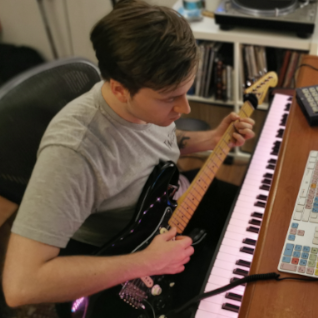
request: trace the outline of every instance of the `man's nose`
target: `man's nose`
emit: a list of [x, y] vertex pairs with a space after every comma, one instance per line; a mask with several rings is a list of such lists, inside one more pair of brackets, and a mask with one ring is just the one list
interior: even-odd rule
[[177, 104], [175, 105], [174, 110], [176, 113], [185, 114], [189, 114], [191, 112], [191, 108], [187, 99], [186, 94], [179, 99]]

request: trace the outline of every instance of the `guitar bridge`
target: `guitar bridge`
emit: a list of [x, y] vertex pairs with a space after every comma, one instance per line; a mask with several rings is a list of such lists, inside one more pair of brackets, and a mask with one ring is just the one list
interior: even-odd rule
[[122, 288], [119, 294], [120, 298], [135, 309], [141, 309], [139, 308], [145, 309], [144, 305], [142, 303], [143, 300], [147, 299], [147, 296], [145, 291], [143, 291], [140, 287], [142, 286], [137, 286], [138, 282], [134, 281], [127, 281]]

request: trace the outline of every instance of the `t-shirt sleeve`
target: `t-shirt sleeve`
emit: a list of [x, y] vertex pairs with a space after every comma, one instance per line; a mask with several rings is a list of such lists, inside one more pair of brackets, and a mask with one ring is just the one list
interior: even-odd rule
[[65, 247], [72, 236], [96, 207], [94, 206], [97, 183], [93, 169], [89, 163], [82, 155], [71, 149], [61, 146], [50, 146], [44, 148], [39, 155], [16, 218], [12, 228], [12, 232], [34, 240], [61, 248]]

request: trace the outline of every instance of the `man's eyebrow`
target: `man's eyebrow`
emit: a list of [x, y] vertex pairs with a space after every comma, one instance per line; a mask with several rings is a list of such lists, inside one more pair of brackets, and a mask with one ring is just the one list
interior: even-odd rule
[[164, 99], [177, 98], [182, 96], [184, 94], [180, 94], [178, 95], [165, 96], [164, 98], [162, 95], [162, 99]]

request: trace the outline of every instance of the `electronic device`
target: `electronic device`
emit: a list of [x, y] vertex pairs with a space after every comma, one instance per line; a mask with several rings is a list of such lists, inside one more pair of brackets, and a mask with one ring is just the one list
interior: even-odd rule
[[222, 0], [215, 12], [215, 22], [220, 25], [221, 30], [229, 30], [236, 26], [266, 29], [271, 29], [279, 31], [288, 31], [295, 32], [300, 38], [309, 38], [314, 31], [317, 9], [317, 5], [316, 1], [280, 0], [273, 0], [269, 1], [263, 0]]
[[297, 101], [305, 116], [308, 122], [311, 126], [315, 126], [318, 125], [318, 85], [314, 85], [314, 86], [303, 87], [299, 88], [296, 89], [296, 97]]
[[317, 265], [318, 259], [318, 198], [317, 188], [318, 178], [318, 151], [312, 150], [309, 154], [300, 187], [287, 233], [278, 267], [279, 271], [303, 275], [318, 278], [318, 269]]

